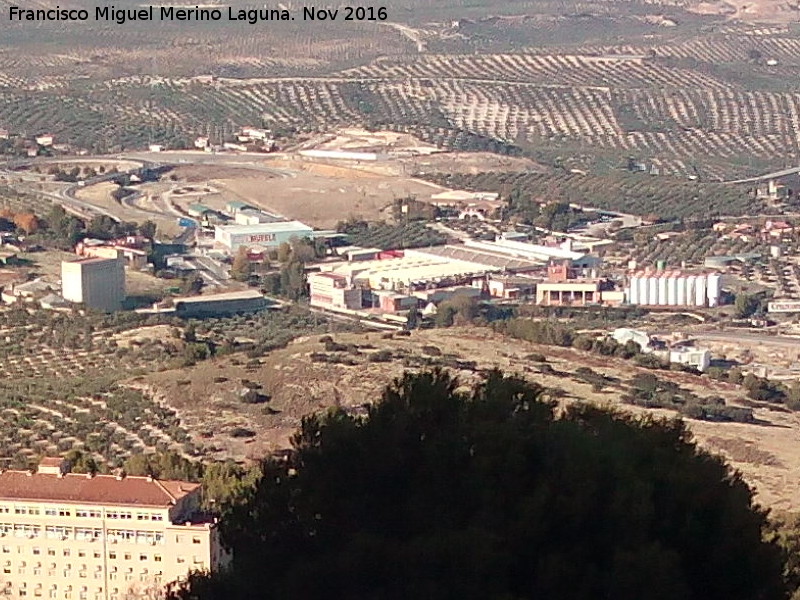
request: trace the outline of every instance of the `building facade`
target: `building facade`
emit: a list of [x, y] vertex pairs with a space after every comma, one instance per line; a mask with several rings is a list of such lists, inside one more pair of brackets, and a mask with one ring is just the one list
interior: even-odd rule
[[310, 305], [322, 308], [335, 308], [358, 309], [362, 308], [362, 292], [360, 288], [354, 288], [348, 285], [346, 277], [330, 273], [314, 273], [309, 275], [308, 279], [310, 294]]
[[121, 309], [125, 296], [125, 260], [119, 252], [116, 258], [106, 258], [94, 257], [62, 262], [62, 295], [66, 300], [76, 303], [82, 303], [88, 308], [109, 312]]
[[152, 600], [161, 597], [165, 584], [182, 579], [192, 570], [216, 570], [228, 563], [230, 556], [220, 545], [217, 524], [212, 521], [199, 519], [200, 485], [176, 481], [162, 481], [147, 477], [72, 474], [63, 459], [44, 459], [35, 473], [28, 471], [5, 471], [0, 474], [0, 587], [6, 597], [69, 600]]
[[247, 246], [276, 247], [285, 242], [289, 242], [293, 238], [312, 238], [313, 228], [297, 221], [285, 222], [264, 223], [252, 225], [219, 225], [215, 227], [215, 242], [233, 253], [237, 251], [240, 246]]

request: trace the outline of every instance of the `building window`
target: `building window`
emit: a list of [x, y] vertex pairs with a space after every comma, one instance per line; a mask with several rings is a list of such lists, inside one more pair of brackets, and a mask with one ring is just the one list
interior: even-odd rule
[[147, 559], [147, 555], [145, 554], [140, 554], [139, 556], [139, 560], [142, 561], [146, 561]]
[[162, 560], [162, 559], [161, 555], [154, 555], [154, 561], [157, 562], [161, 562]]
[[70, 517], [71, 515], [71, 510], [67, 508], [59, 508], [58, 511], [58, 516], [63, 517]]
[[45, 508], [45, 515], [48, 516], [58, 516], [58, 512], [57, 509], [53, 508]]
[[35, 547], [32, 549], [32, 553], [35, 555], [40, 555], [41, 553], [41, 551], [39, 547]]
[[180, 564], [185, 563], [185, 558], [182, 556], [177, 556], [176, 562]]
[[56, 552], [54, 548], [48, 548], [47, 553], [50, 556], [55, 556], [56, 554]]
[[111, 551], [110, 553], [109, 551], [109, 559], [115, 560], [117, 558], [117, 554], [115, 551]]
[[193, 537], [192, 539], [192, 543], [195, 544], [199, 544], [201, 543], [201, 539], [198, 537]]
[[132, 556], [130, 553], [125, 553], [124, 555], [124, 559], [127, 560], [131, 560]]

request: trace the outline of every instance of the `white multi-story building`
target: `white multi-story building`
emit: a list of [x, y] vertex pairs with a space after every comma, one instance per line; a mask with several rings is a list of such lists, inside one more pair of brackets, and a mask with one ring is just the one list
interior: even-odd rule
[[88, 308], [109, 312], [121, 309], [125, 296], [125, 259], [118, 253], [117, 258], [102, 258], [98, 257], [84, 258], [62, 262], [62, 294], [65, 299], [71, 302], [82, 303]]
[[4, 470], [0, 475], [0, 585], [7, 597], [67, 600], [126, 600], [130, 598], [154, 599], [159, 597], [166, 584], [183, 578], [192, 570], [215, 570], [225, 565], [231, 556], [219, 544], [218, 528], [215, 521], [199, 518], [200, 484], [177, 481], [163, 481], [147, 477], [70, 474], [68, 464], [60, 458], [45, 458], [36, 472]]

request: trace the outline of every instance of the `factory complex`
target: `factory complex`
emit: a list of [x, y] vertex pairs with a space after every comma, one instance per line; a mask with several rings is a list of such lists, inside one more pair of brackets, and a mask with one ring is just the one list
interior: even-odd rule
[[461, 243], [406, 250], [383, 251], [372, 248], [346, 247], [341, 253], [342, 261], [320, 263], [308, 276], [311, 306], [336, 310], [357, 310], [365, 308], [382, 312], [401, 312], [438, 303], [455, 295], [479, 296], [501, 300], [527, 299], [543, 306], [605, 306], [638, 305], [653, 307], [716, 307], [720, 302], [721, 276], [717, 273], [664, 270], [647, 270], [609, 276], [603, 273], [602, 257], [575, 250], [571, 240], [555, 245], [540, 245], [498, 236], [494, 241], [467, 240]]
[[[533, 296], [538, 286], [549, 285], [546, 304], [557, 295], [559, 304], [576, 303], [584, 304], [603, 303], [621, 304], [624, 298], [622, 293], [613, 294], [614, 283], [596, 277], [596, 268], [603, 262], [599, 258], [558, 246], [542, 246], [499, 238], [494, 241], [468, 241], [463, 244], [444, 245], [410, 250], [379, 251], [348, 248], [343, 255], [351, 260], [321, 264], [318, 272], [308, 274], [311, 304], [323, 308], [355, 310], [366, 307], [388, 312], [396, 312], [438, 303], [455, 295], [485, 296], [500, 299], [520, 299]], [[601, 287], [610, 293], [604, 300], [600, 291]], [[596, 293], [583, 293], [587, 286]]]

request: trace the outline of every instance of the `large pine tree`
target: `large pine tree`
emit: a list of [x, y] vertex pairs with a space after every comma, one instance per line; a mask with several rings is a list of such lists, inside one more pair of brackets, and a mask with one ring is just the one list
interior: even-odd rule
[[304, 420], [288, 462], [268, 460], [252, 498], [228, 516], [224, 532], [235, 553], [234, 567], [228, 574], [195, 577], [174, 595], [204, 600], [273, 599], [380, 599], [725, 600], [777, 600], [786, 596], [782, 576], [783, 556], [777, 547], [761, 540], [766, 514], [753, 504], [751, 489], [722, 460], [697, 448], [682, 422], [629, 416], [578, 403], [562, 411], [545, 399], [542, 387], [493, 372], [478, 388], [465, 393], [449, 375], [438, 371], [406, 376], [389, 387], [364, 419], [340, 411]]

